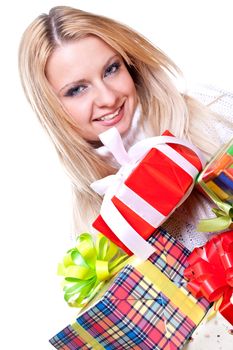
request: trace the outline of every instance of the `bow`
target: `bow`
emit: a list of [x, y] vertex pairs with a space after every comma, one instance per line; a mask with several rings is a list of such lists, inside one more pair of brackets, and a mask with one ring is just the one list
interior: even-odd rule
[[189, 265], [184, 271], [184, 275], [189, 281], [187, 285], [188, 290], [197, 298], [204, 296], [209, 302], [216, 302], [220, 300], [219, 312], [233, 325], [233, 305], [232, 301], [233, 287], [233, 231], [229, 231], [214, 237], [202, 247], [195, 248], [188, 258], [187, 261]]
[[77, 243], [75, 247], [67, 251], [67, 252], [63, 260], [58, 266], [58, 275], [64, 276], [63, 288], [65, 301], [71, 306], [76, 307], [84, 307], [88, 301], [93, 298], [97, 292], [105, 282], [107, 280], [111, 278], [113, 274], [117, 273], [121, 267], [121, 263], [127, 258], [127, 255], [123, 254], [117, 246], [102, 235], [99, 234], [95, 243], [92, 236], [86, 232], [77, 237]]

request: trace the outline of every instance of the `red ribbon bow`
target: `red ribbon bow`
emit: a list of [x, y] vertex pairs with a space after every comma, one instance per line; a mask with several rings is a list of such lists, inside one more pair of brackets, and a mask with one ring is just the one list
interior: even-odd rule
[[204, 296], [209, 302], [213, 302], [223, 298], [218, 311], [233, 325], [233, 303], [230, 301], [233, 293], [233, 230], [214, 236], [214, 237], [202, 247], [195, 248], [188, 258], [187, 261], [190, 266], [185, 269], [184, 274], [185, 277], [190, 280], [187, 285], [188, 290], [197, 298]]

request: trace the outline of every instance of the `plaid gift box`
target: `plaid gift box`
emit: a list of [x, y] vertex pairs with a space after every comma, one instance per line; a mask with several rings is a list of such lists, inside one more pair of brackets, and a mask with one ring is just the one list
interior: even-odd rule
[[[99, 135], [102, 141], [109, 149], [122, 166], [118, 173], [109, 177], [99, 180], [92, 184], [92, 188], [100, 194], [105, 194], [99, 215], [92, 225], [100, 232], [101, 232], [130, 255], [133, 253], [144, 260], [152, 254], [151, 249], [147, 255], [147, 248], [144, 244], [142, 238], [147, 239], [185, 199], [191, 191], [196, 177], [199, 171], [201, 171], [204, 161], [200, 152], [196, 147], [186, 141], [175, 138], [170, 132], [166, 131], [162, 136], [146, 139], [139, 142], [135, 145], [126, 153], [121, 139], [116, 129], [112, 128], [103, 134]], [[100, 187], [103, 186], [104, 190]]]
[[233, 149], [233, 138], [227, 144], [222, 147], [216, 155], [207, 165], [197, 178], [197, 187], [216, 204], [218, 208], [212, 208], [213, 212], [216, 214], [216, 218], [201, 220], [197, 228], [199, 231], [208, 232], [221, 231], [227, 228], [233, 227], [232, 218], [233, 220]]
[[114, 279], [109, 282], [104, 291], [82, 311], [74, 324], [68, 326], [52, 338], [50, 342], [56, 349], [63, 350], [93, 349], [124, 350], [132, 349], [137, 350], [181, 349], [207, 311], [210, 305], [205, 298], [195, 299], [186, 288], [186, 281], [183, 276], [187, 258], [191, 253], [172, 237], [162, 229], [158, 229], [148, 240], [155, 248], [155, 252], [146, 262], [141, 262], [133, 256], [129, 258], [129, 262]]

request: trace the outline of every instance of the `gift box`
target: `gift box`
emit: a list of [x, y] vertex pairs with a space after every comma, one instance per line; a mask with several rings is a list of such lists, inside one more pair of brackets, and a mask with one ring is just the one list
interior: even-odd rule
[[155, 251], [148, 260], [143, 262], [132, 255], [119, 273], [107, 283], [92, 302], [82, 309], [75, 322], [67, 327], [50, 339], [50, 343], [57, 349], [64, 350], [92, 349], [125, 350], [129, 349], [140, 350], [156, 350], [163, 349], [176, 350], [182, 348], [206, 313], [211, 304], [204, 298], [197, 299], [190, 294], [186, 287], [187, 282], [183, 276], [184, 270], [187, 266], [186, 261], [190, 252], [164, 230], [158, 228], [147, 241], [154, 247]]
[[233, 139], [222, 147], [213, 159], [209, 162], [205, 168], [198, 177], [197, 181], [200, 187], [205, 191], [206, 187], [223, 201], [227, 202], [232, 205], [233, 201]]
[[101, 140], [109, 149], [122, 166], [116, 175], [113, 175], [92, 184], [92, 188], [100, 194], [105, 194], [100, 214], [92, 225], [129, 254], [133, 253], [143, 259], [147, 258], [152, 252], [148, 247], [144, 246], [142, 238], [147, 239], [157, 227], [159, 227], [176, 208], [185, 200], [192, 190], [196, 176], [202, 169], [204, 162], [202, 155], [198, 149], [193, 145], [186, 141], [175, 138], [170, 132], [166, 131], [162, 136], [150, 138], [139, 142], [135, 145], [126, 153], [120, 137], [115, 127], [100, 135]]
[[201, 192], [202, 192], [216, 204], [218, 208], [212, 210], [216, 214], [217, 218], [212, 219], [202, 220], [198, 226], [198, 230], [206, 232], [211, 231], [220, 231], [227, 228], [232, 227], [233, 209], [232, 204], [233, 206], [233, 139], [222, 147], [199, 175], [197, 179], [197, 186]]

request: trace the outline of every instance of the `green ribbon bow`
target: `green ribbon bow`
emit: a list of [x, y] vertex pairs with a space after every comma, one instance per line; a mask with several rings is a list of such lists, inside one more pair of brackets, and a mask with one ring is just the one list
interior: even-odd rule
[[67, 251], [67, 252], [63, 260], [58, 266], [58, 275], [61, 275], [65, 277], [63, 283], [64, 298], [69, 305], [73, 307], [78, 307], [80, 308], [86, 305], [88, 301], [92, 299], [97, 292], [105, 282], [107, 280], [111, 278], [114, 271], [114, 274], [120, 270], [121, 264], [128, 256], [123, 253], [117, 246], [102, 235], [98, 235], [96, 242], [94, 242], [93, 237], [88, 233], [84, 233], [77, 237], [77, 243], [75, 247]]
[[233, 221], [233, 206], [227, 203], [221, 201], [204, 183], [200, 183], [200, 185], [203, 189], [217, 206], [219, 208], [213, 208], [212, 210], [216, 216], [215, 218], [205, 219], [200, 220], [199, 224], [197, 226], [197, 230], [203, 232], [212, 232], [221, 231], [226, 229], [230, 227]]

